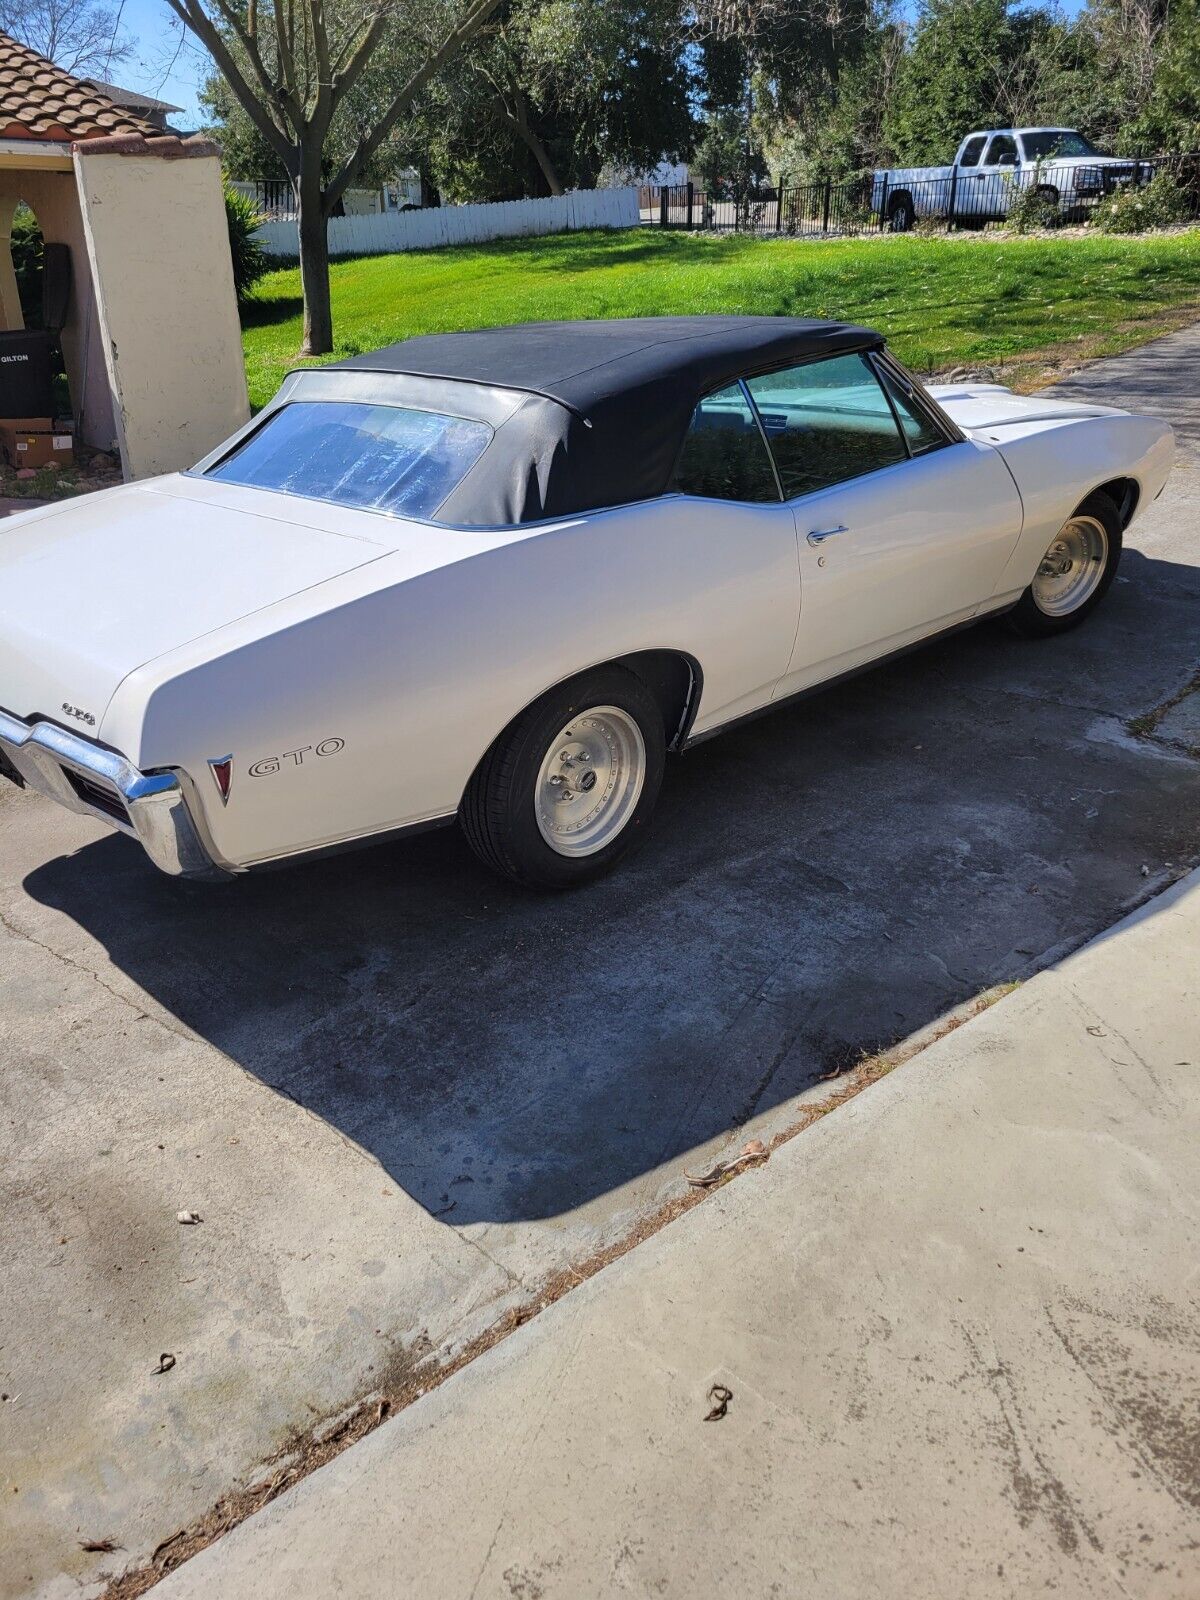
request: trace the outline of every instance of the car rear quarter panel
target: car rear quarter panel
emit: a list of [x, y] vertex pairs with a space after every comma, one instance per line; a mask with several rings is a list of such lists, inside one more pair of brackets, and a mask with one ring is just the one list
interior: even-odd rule
[[[238, 867], [454, 813], [478, 760], [509, 721], [550, 686], [590, 666], [641, 649], [676, 649], [703, 665], [705, 706], [732, 716], [766, 702], [790, 655], [799, 609], [799, 575], [794, 529], [787, 509], [669, 498], [539, 528], [515, 530], [505, 539], [441, 528], [444, 539], [466, 541], [461, 559], [405, 578], [399, 551], [150, 664], [122, 684], [106, 719], [103, 736], [144, 768], [178, 767], [188, 774], [213, 846], [224, 863]], [[233, 753], [229, 803], [223, 807], [206, 763]]]
[[1139, 492], [1135, 516], [1156, 498], [1166, 480], [1174, 454], [1174, 435], [1168, 424], [1146, 416], [1114, 414], [1091, 418], [1074, 419], [1048, 426], [1043, 422], [980, 431], [975, 435], [998, 447], [1013, 474], [1023, 501], [1023, 531], [997, 586], [995, 601], [1018, 597], [1029, 584], [1051, 541], [1075, 509], [1098, 487], [1122, 476], [1136, 480]]

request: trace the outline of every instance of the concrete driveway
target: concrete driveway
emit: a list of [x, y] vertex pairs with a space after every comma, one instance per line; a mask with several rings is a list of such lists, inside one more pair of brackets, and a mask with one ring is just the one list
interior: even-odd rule
[[[1200, 765], [1170, 733], [1135, 738], [1126, 725], [1177, 696], [1200, 666], [1200, 476], [1192, 453], [1135, 531], [1111, 597], [1088, 628], [1039, 646], [987, 625], [700, 748], [671, 767], [652, 839], [632, 865], [600, 886], [563, 899], [523, 895], [486, 877], [453, 832], [217, 888], [176, 884], [153, 873], [129, 842], [7, 786], [0, 800], [0, 1081], [5, 1133], [0, 1222], [6, 1284], [0, 1307], [0, 1513], [5, 1525], [2, 1594], [78, 1595], [137, 1560], [366, 1394], [395, 1387], [418, 1359], [456, 1350], [554, 1274], [639, 1227], [716, 1148], [786, 1122], [829, 1066], [905, 1035], [984, 988], [1019, 977], [1096, 931], [1200, 855]], [[1115, 404], [1133, 383], [1184, 393], [1200, 355], [1197, 333], [1171, 336], [1086, 378]]]

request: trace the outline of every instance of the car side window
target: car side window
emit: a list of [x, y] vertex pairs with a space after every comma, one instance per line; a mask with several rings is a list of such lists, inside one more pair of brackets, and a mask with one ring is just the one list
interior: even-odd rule
[[749, 502], [778, 502], [780, 497], [769, 454], [752, 409], [741, 386], [735, 383], [701, 399], [692, 417], [670, 488], [676, 492], [703, 497]]
[[1016, 166], [1018, 158], [1018, 154], [1015, 140], [1011, 135], [997, 134], [992, 137], [988, 149], [985, 165]]
[[968, 140], [963, 149], [959, 163], [960, 167], [974, 167], [978, 164], [986, 139], [986, 135], [977, 135]]
[[892, 408], [868, 361], [859, 353], [818, 361], [749, 379], [747, 384], [759, 412], [774, 455], [785, 497], [791, 500], [907, 460], [909, 453], [900, 435]]
[[919, 407], [908, 392], [885, 366], [879, 369], [879, 376], [892, 402], [910, 452], [915, 456], [948, 443], [945, 435]]

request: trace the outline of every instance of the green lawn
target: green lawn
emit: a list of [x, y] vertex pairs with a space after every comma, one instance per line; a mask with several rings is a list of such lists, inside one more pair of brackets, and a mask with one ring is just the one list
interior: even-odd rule
[[[1081, 237], [1004, 240], [896, 237], [816, 243], [743, 237], [714, 238], [644, 229], [620, 233], [594, 232], [337, 262], [331, 270], [337, 356], [360, 353], [417, 333], [540, 319], [706, 312], [807, 315], [859, 321], [883, 331], [902, 358], [920, 371], [940, 371], [954, 365], [1008, 362], [1043, 351], [1060, 360], [1111, 353], [1185, 320], [1188, 307], [1200, 314], [1200, 230], [1145, 238]], [[301, 333], [298, 271], [270, 273], [245, 318], [245, 349], [252, 402], [262, 405], [295, 360]]]

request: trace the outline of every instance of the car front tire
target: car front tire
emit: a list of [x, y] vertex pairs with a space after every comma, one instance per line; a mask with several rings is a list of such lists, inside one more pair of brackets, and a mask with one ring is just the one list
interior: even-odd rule
[[1122, 551], [1122, 524], [1116, 507], [1106, 494], [1098, 493], [1088, 498], [1064, 524], [1049, 547], [1032, 582], [1008, 617], [1011, 626], [1025, 637], [1046, 637], [1067, 631], [1083, 622], [1098, 606], [1114, 580]]
[[475, 770], [460, 808], [460, 821], [471, 848], [489, 868], [516, 883], [564, 890], [597, 878], [612, 868], [644, 835], [661, 787], [665, 758], [665, 733], [663, 713], [653, 694], [634, 673], [617, 666], [597, 669], [556, 687], [530, 706], [501, 734]]

